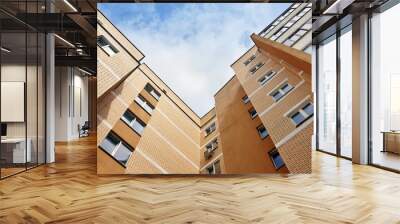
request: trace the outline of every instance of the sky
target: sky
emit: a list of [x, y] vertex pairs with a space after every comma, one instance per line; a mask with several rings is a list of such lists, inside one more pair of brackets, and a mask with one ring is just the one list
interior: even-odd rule
[[234, 74], [230, 65], [252, 46], [250, 35], [259, 32], [269, 24], [285, 10], [291, 4], [273, 3], [221, 3], [217, 4], [181, 3], [100, 3], [100, 9], [130, 40], [145, 55], [144, 62], [177, 94], [188, 104], [190, 108], [200, 116], [208, 112], [214, 105], [214, 95]]

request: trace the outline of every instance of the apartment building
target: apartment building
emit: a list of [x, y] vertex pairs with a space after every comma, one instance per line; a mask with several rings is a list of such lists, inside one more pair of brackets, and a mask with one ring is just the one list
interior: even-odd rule
[[[222, 174], [249, 173], [311, 173], [311, 136], [313, 132], [313, 97], [311, 91], [311, 56], [302, 50], [307, 49], [306, 38], [310, 44], [309, 34], [303, 35], [290, 45], [268, 39], [265, 35], [271, 34], [264, 30], [259, 35], [253, 34], [251, 38], [255, 45], [231, 65], [236, 74], [215, 94], [215, 107], [202, 117], [193, 112], [142, 60], [144, 56], [102, 13], [98, 12], [98, 95], [98, 148], [97, 169], [99, 174]], [[293, 4], [291, 8], [284, 12], [289, 14], [270, 32], [278, 32], [279, 27], [289, 22], [305, 8], [309, 8], [310, 4]], [[285, 35], [289, 39], [311, 20], [310, 9], [294, 22], [295, 28], [289, 30]], [[121, 58], [130, 63], [120, 64]]]

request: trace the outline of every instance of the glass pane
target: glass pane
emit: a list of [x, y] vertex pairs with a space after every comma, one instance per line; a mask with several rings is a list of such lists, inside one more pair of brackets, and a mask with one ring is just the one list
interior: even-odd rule
[[107, 138], [104, 139], [100, 145], [102, 149], [103, 149], [109, 153], [111, 154], [116, 146], [119, 142], [119, 141], [115, 139], [109, 134], [107, 137]]
[[114, 158], [121, 162], [121, 163], [126, 164], [131, 154], [131, 151], [123, 144], [121, 144], [118, 148], [114, 156]]
[[122, 119], [129, 125], [130, 125], [134, 118], [135, 118], [131, 112], [127, 110], [123, 115]]
[[340, 76], [340, 106], [341, 134], [341, 147], [340, 145], [341, 155], [350, 158], [352, 157], [352, 34], [350, 29], [349, 31], [341, 35], [340, 40], [340, 69], [341, 67]]
[[38, 90], [37, 86], [38, 78], [38, 66], [37, 68], [38, 60], [38, 34], [30, 31], [27, 35], [27, 52], [28, 56], [27, 67], [27, 76], [26, 85], [27, 97], [26, 101], [27, 105], [26, 109], [27, 117], [27, 167], [30, 168], [36, 166], [38, 162], [37, 136], [38, 128], [37, 112], [38, 108], [37, 96]]
[[321, 44], [318, 49], [318, 91], [318, 115], [319, 119], [318, 126], [318, 145], [319, 149], [325, 151], [336, 154], [336, 74], [336, 40], [334, 35], [331, 40], [326, 43]]
[[2, 33], [1, 38], [1, 47], [8, 49], [8, 51], [1, 51], [2, 56], [1, 67], [1, 121], [3, 125], [6, 125], [6, 132], [1, 140], [1, 173], [2, 177], [8, 176], [25, 170], [26, 162], [31, 162], [31, 141], [26, 142], [25, 96], [26, 86], [26, 75], [27, 63], [26, 58], [27, 54], [26, 41], [27, 41], [25, 32], [21, 32], [19, 33]]
[[312, 115], [314, 111], [313, 112], [314, 109], [312, 104], [310, 103], [308, 104], [304, 107], [303, 106], [304, 113], [305, 111], [308, 115]]
[[152, 113], [153, 109], [149, 104], [145, 103], [144, 105], [143, 103], [143, 107], [148, 113]]
[[45, 147], [45, 80], [45, 59], [46, 55], [45, 50], [45, 35], [40, 33], [38, 43], [38, 79], [37, 77], [38, 85], [38, 141], [37, 147], [38, 151], [38, 164], [42, 164], [45, 163], [45, 152], [46, 154]]
[[144, 129], [144, 126], [136, 120], [133, 122], [132, 128], [137, 132], [137, 133], [142, 134]]
[[258, 129], [261, 139], [262, 138], [264, 138], [268, 136], [268, 133], [265, 127], [263, 127], [263, 126]]
[[398, 33], [394, 27], [398, 27], [398, 21], [400, 21], [400, 3], [382, 13], [374, 15], [371, 22], [372, 30], [372, 55], [371, 100], [371, 112], [372, 156], [372, 163], [400, 171], [400, 113], [399, 109], [400, 83], [400, 66], [398, 54], [400, 50], [400, 43], [397, 38]]
[[279, 91], [275, 92], [273, 95], [273, 99], [274, 97], [275, 101], [277, 101], [284, 95]]
[[285, 84], [282, 88], [282, 89], [285, 93], [289, 92], [292, 88], [292, 86], [288, 84]]
[[291, 117], [295, 124], [297, 125], [304, 121], [305, 117], [299, 112], [296, 113]]
[[284, 164], [284, 163], [280, 155], [278, 154], [276, 154], [273, 158], [274, 163], [276, 168], [279, 168], [283, 166]]

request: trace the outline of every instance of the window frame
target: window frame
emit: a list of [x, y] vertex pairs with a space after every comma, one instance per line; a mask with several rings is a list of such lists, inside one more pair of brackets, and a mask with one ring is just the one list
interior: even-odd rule
[[[303, 124], [305, 122], [309, 119], [314, 116], [314, 109], [315, 111], [314, 105], [312, 102], [308, 101], [301, 105], [289, 114], [289, 116], [288, 116], [292, 122], [296, 127], [296, 128]], [[303, 116], [303, 120], [298, 123], [295, 122], [293, 118], [296, 114], [300, 114]], [[309, 105], [311, 105], [313, 109], [311, 114], [309, 114], [303, 109]]]
[[156, 90], [150, 83], [147, 83], [145, 87], [144, 88], [148, 93], [158, 101], [159, 101], [159, 100], [161, 97], [161, 93]]
[[109, 56], [111, 57], [120, 52], [119, 51], [104, 35], [99, 35], [98, 37], [97, 35], [96, 41], [97, 45]]
[[[117, 134], [113, 131], [110, 131], [107, 135], [102, 141], [99, 145], [99, 148], [122, 166], [126, 169], [126, 165], [130, 159], [133, 154], [134, 150], [135, 149], [131, 146]], [[130, 152], [130, 154], [127, 160], [126, 159], [126, 164], [114, 157], [116, 153], [117, 153], [121, 146], [122, 146], [129, 150]], [[119, 141], [112, 150], [112, 152], [108, 152], [102, 145], [103, 141], [105, 141], [110, 135], [113, 139], [114, 138]]]
[[[255, 119], [258, 115], [258, 113], [254, 107], [252, 107], [248, 110], [249, 116], [250, 114], [251, 119]], [[252, 110], [253, 111], [255, 112], [253, 116], [252, 114]]]
[[[258, 81], [261, 86], [263, 86], [277, 74], [277, 71], [273, 70], [269, 70], [266, 74], [259, 78]], [[259, 80], [264, 79], [261, 81]]]
[[[210, 153], [214, 151], [218, 148], [218, 138], [216, 138], [214, 139], [206, 145], [206, 150]], [[211, 147], [210, 149], [208, 148], [210, 145]]]
[[256, 73], [265, 63], [266, 62], [260, 62], [258, 63], [249, 70], [249, 71], [252, 75]]
[[[142, 132], [143, 132], [147, 124], [142, 120], [135, 114], [129, 109], [127, 109], [121, 117], [120, 119], [128, 126], [137, 134], [140, 136], [142, 136], [142, 133], [139, 133], [133, 126], [133, 123], [136, 122], [138, 123], [143, 127]], [[132, 121], [130, 122], [126, 119], [124, 115], [127, 113], [129, 113], [134, 117]]]
[[[259, 124], [261, 125], [257, 126], [257, 128], [256, 128], [259, 135], [262, 140], [268, 137], [269, 136], [270, 136], [269, 132], [268, 131], [263, 124]], [[267, 134], [265, 134], [267, 135], [263, 137], [260, 131], [260, 128], [264, 128]]]
[[[210, 166], [206, 167], [206, 169], [209, 175], [222, 174], [220, 173], [216, 173], [216, 169], [215, 168], [217, 163], [221, 164], [220, 163], [220, 160], [217, 160], [213, 162]], [[212, 173], [209, 172], [209, 168], [211, 168], [212, 166]]]
[[[269, 93], [269, 94], [273, 99], [275, 102], [276, 103], [278, 102], [292, 91], [295, 87], [291, 85], [288, 81], [285, 81], [283, 84], [279, 85], [280, 86]], [[280, 93], [282, 95], [278, 98], [275, 98], [274, 95], [278, 94], [276, 93]], [[285, 91], [283, 90], [285, 86], [289, 86], [289, 90], [287, 91]]]
[[[285, 166], [285, 164], [282, 158], [282, 157], [279, 152], [277, 148], [275, 146], [274, 148], [269, 151], [268, 150], [268, 155], [272, 162], [272, 163], [276, 170], [278, 170]], [[274, 159], [273, 158], [274, 154], [278, 154], [281, 159], [283, 163], [278, 167]]]
[[244, 104], [248, 104], [250, 101], [250, 99], [246, 94], [243, 98], [242, 96], [242, 101]]
[[[146, 111], [150, 116], [155, 109], [155, 106], [150, 103], [145, 97], [140, 94], [139, 93], [137, 97], [136, 97], [134, 101], [145, 111]], [[142, 102], [152, 109], [152, 111], [148, 111], [145, 107], [146, 106], [143, 106], [141, 102], [139, 102], [138, 103], [138, 99], [140, 99], [140, 101], [144, 101]]]
[[[216, 130], [216, 123], [214, 122], [208, 126], [205, 130], [205, 135], [206, 137], [212, 133]], [[209, 130], [211, 131], [208, 131]]]
[[252, 55], [244, 62], [242, 63], [246, 66], [249, 65], [256, 57], [256, 55], [254, 54]]

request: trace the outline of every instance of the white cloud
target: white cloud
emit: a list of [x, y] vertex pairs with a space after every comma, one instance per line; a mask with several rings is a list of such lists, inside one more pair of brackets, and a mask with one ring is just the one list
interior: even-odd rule
[[249, 4], [180, 4], [175, 7], [165, 5], [160, 9], [154, 4], [132, 4], [104, 5], [108, 7], [101, 7], [104, 12], [146, 56], [144, 61], [200, 116], [206, 113], [214, 104], [214, 94], [233, 76], [233, 71], [229, 66], [251, 46], [249, 35], [260, 31], [281, 13], [288, 6], [280, 4], [259, 4], [251, 3]]

